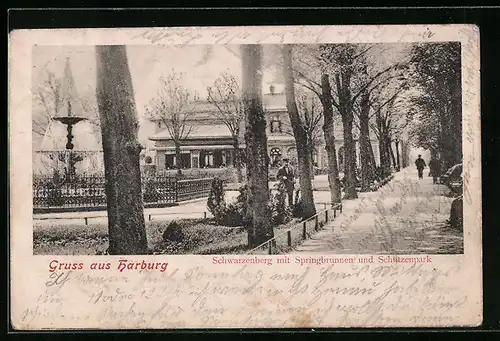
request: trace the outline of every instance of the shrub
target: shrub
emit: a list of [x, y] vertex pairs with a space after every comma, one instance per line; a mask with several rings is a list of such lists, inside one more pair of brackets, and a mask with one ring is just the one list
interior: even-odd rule
[[249, 222], [246, 220], [247, 210], [247, 186], [245, 185], [239, 188], [239, 194], [236, 199], [236, 202], [228, 204], [224, 212], [224, 218], [222, 224], [226, 226], [232, 226], [230, 227], [239, 226], [247, 226]]
[[144, 200], [151, 202], [159, 200], [160, 196], [160, 194], [156, 188], [154, 179], [149, 178], [145, 180], [144, 189]]
[[151, 156], [146, 156], [145, 158], [145, 162], [146, 164], [150, 164], [152, 163], [152, 159]]
[[247, 207], [248, 192], [248, 188], [246, 184], [239, 189], [239, 193], [236, 199], [236, 205], [242, 217], [242, 223], [243, 225], [247, 225], [248, 221], [246, 221], [248, 205]]
[[240, 226], [244, 225], [244, 219], [245, 219], [241, 209], [238, 205], [237, 203], [230, 203], [226, 208], [225, 212], [224, 223], [223, 225], [228, 226], [234, 227], [235, 226]]
[[185, 236], [181, 225], [174, 220], [174, 221], [170, 222], [163, 233], [163, 241], [165, 242], [169, 242], [169, 241], [178, 243], [182, 243], [184, 240]]
[[279, 225], [284, 224], [290, 221], [292, 217], [292, 213], [290, 209], [286, 204], [287, 192], [284, 183], [280, 181], [280, 182], [276, 183], [274, 187], [277, 191], [275, 195], [271, 195], [270, 206], [269, 204], [272, 216], [272, 221], [273, 225]]
[[226, 205], [223, 185], [223, 181], [216, 177], [212, 180], [211, 188], [207, 202], [207, 207], [214, 217], [215, 221], [219, 224], [224, 224], [225, 220], [226, 212]]
[[304, 206], [301, 200], [299, 200], [294, 206], [292, 212], [292, 216], [296, 218], [301, 218], [301, 220], [304, 216]]

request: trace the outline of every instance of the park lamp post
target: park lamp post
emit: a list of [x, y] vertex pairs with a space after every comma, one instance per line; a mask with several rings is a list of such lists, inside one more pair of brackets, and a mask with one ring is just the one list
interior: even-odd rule
[[73, 142], [74, 135], [72, 134], [73, 126], [77, 124], [77, 123], [87, 119], [84, 117], [74, 116], [72, 112], [71, 103], [68, 98], [67, 106], [67, 110], [66, 115], [62, 116], [56, 116], [51, 119], [58, 121], [62, 123], [67, 126], [67, 139], [65, 155], [65, 160], [66, 164], [65, 171], [65, 176], [67, 180], [71, 180], [76, 172], [75, 163], [82, 160], [74, 154], [73, 150], [74, 146]]

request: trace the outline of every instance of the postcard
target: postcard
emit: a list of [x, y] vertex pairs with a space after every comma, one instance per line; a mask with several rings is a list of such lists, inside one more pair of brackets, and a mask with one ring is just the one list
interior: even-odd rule
[[472, 25], [376, 25], [370, 26], [283, 26], [16, 30], [10, 33], [9, 76], [10, 220], [10, 309], [12, 327], [18, 330], [254, 328], [452, 327], [475, 326], [482, 324], [481, 165], [479, 28]]

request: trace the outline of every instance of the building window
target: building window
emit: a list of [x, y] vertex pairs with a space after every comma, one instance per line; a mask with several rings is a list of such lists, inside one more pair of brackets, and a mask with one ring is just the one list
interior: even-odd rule
[[[165, 157], [165, 167], [167, 170], [171, 169], [175, 169], [177, 168], [177, 164], [176, 155], [174, 154], [166, 154]], [[191, 168], [191, 158], [190, 153], [181, 153], [181, 163], [182, 167], [180, 168]]]
[[280, 119], [279, 116], [275, 116], [271, 121], [271, 123], [270, 127], [271, 133], [282, 133], [282, 124]]

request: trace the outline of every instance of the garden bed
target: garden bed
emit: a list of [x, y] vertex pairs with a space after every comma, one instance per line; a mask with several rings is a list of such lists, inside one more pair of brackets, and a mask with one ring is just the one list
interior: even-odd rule
[[[184, 238], [177, 242], [163, 240], [163, 234], [170, 221], [156, 221], [146, 222], [146, 230], [150, 254], [214, 254], [243, 253], [247, 248], [247, 234], [244, 228], [238, 227], [225, 227], [216, 225], [211, 219], [183, 219], [177, 221], [182, 227]], [[106, 224], [92, 224], [87, 226], [74, 224], [70, 225], [53, 225], [35, 226], [33, 233], [33, 253], [41, 255], [97, 255], [106, 253], [108, 246], [108, 230]]]

